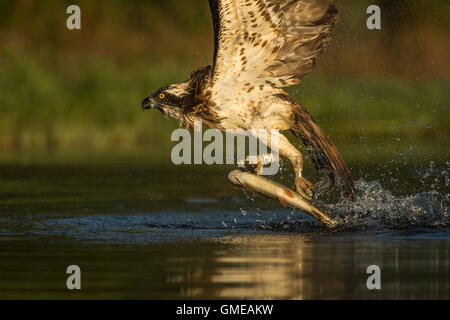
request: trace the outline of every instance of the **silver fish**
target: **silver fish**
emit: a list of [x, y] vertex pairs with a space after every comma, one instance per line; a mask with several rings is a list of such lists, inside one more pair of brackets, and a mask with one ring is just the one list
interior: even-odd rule
[[342, 223], [339, 218], [333, 218], [317, 207], [310, 201], [301, 196], [300, 194], [278, 183], [268, 179], [262, 176], [253, 174], [249, 172], [245, 172], [238, 169], [229, 173], [228, 178], [231, 183], [246, 189], [252, 192], [255, 192], [279, 201], [284, 206], [289, 206], [297, 208], [319, 220], [323, 224], [328, 227], [336, 227]]

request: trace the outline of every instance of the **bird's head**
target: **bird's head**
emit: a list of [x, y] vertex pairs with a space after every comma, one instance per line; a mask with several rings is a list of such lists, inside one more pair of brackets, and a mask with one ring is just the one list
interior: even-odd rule
[[190, 112], [195, 107], [202, 103], [201, 92], [204, 87], [205, 81], [209, 76], [211, 70], [211, 66], [207, 66], [192, 73], [190, 79], [182, 83], [170, 85], [158, 89], [150, 96], [145, 99], [142, 103], [142, 109], [156, 109], [162, 112], [166, 116], [170, 116], [179, 120], [186, 114]]
[[189, 82], [182, 82], [184, 83], [170, 85], [157, 89], [152, 95], [144, 99], [142, 103], [142, 109], [146, 110], [151, 109], [156, 109], [160, 111], [165, 115], [169, 115], [175, 118], [177, 114], [182, 112], [191, 102], [193, 94], [193, 90], [189, 86]]

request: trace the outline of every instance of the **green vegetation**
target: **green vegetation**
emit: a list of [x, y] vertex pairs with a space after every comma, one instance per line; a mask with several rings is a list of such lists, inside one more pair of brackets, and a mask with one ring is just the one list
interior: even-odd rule
[[[176, 74], [176, 70], [169, 73], [150, 65], [138, 65], [124, 70], [114, 65], [99, 61], [83, 65], [73, 77], [68, 78], [37, 62], [29, 56], [9, 53], [3, 55], [0, 82], [3, 91], [0, 97], [1, 110], [0, 125], [0, 149], [9, 151], [26, 152], [43, 150], [82, 151], [113, 151], [136, 150], [152, 152], [152, 156], [159, 157], [160, 150], [167, 154], [173, 144], [170, 140], [170, 131], [177, 127], [176, 121], [166, 119], [158, 112], [141, 112], [140, 103], [153, 89], [171, 82], [182, 81], [189, 73], [185, 70]], [[361, 156], [367, 156], [368, 149], [378, 146], [374, 153], [383, 153], [412, 146], [425, 153], [439, 146], [447, 150], [448, 131], [450, 115], [448, 107], [450, 83], [442, 81], [416, 83], [409, 81], [378, 79], [343, 79], [331, 81], [311, 78], [306, 78], [301, 85], [289, 90], [316, 118], [337, 144], [348, 150], [360, 145], [363, 149], [353, 150]]]
[[[211, 63], [212, 45], [212, 31], [207, 2], [198, 0], [187, 3], [176, 1], [132, 1], [79, 1], [82, 15], [82, 31], [68, 31], [65, 27], [65, 7], [70, 3], [62, 1], [51, 5], [38, 1], [10, 1], [0, 4], [0, 130], [0, 161], [10, 162], [24, 157], [31, 160], [60, 156], [64, 159], [114, 153], [129, 157], [134, 154], [162, 164], [169, 159], [171, 146], [170, 133], [178, 125], [174, 120], [167, 120], [158, 112], [141, 112], [140, 101], [160, 86], [184, 80], [197, 67]], [[450, 74], [448, 61], [445, 57], [449, 47], [446, 16], [436, 15], [445, 2], [437, 1], [427, 9], [418, 1], [411, 1], [410, 5], [397, 5], [386, 17], [386, 32], [369, 32], [364, 26], [366, 0], [357, 3], [340, 5], [342, 14], [335, 41], [320, 60], [316, 71], [298, 86], [288, 89], [315, 117], [346, 157], [357, 160], [373, 157], [391, 158], [403, 153], [448, 159]], [[421, 38], [419, 50], [412, 39]], [[411, 11], [417, 19], [406, 19]], [[382, 0], [378, 4], [390, 7]]]

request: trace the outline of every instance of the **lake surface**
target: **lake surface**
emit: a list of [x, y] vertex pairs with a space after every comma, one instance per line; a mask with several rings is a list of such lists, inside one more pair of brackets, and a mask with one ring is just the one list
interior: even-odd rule
[[[340, 215], [345, 221], [345, 227], [335, 230], [327, 230], [301, 212], [285, 208], [275, 201], [246, 193], [228, 183], [225, 177], [232, 167], [180, 167], [160, 168], [144, 164], [70, 165], [0, 165], [0, 298], [7, 299], [100, 299], [111, 298], [134, 299], [211, 299], [221, 298], [256, 299], [415, 299], [448, 299], [450, 294], [449, 164], [428, 162], [421, 165], [397, 163], [383, 163], [369, 166], [356, 163], [350, 166], [359, 190], [356, 204], [340, 200], [332, 193], [317, 200], [319, 205], [332, 215]], [[82, 291], [69, 291], [66, 286], [66, 267], [77, 264], [82, 270]], [[368, 290], [366, 283], [370, 264], [381, 268], [381, 290]], [[286, 168], [281, 175], [282, 183], [291, 185], [290, 169]]]

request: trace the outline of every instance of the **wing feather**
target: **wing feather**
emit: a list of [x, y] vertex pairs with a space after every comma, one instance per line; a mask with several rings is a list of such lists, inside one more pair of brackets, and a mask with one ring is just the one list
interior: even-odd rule
[[330, 0], [209, 0], [214, 23], [215, 45], [213, 76], [213, 85], [217, 84], [235, 87], [250, 82], [254, 85], [269, 84], [275, 87], [282, 87], [298, 83], [302, 77], [312, 71], [317, 57], [323, 50], [330, 37], [330, 31], [336, 20], [337, 11]]

